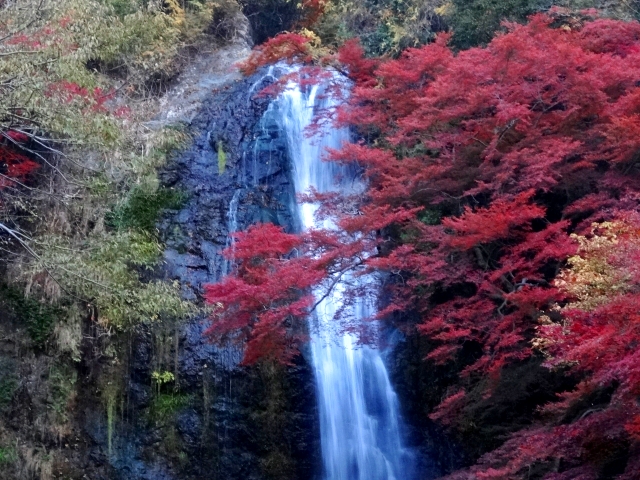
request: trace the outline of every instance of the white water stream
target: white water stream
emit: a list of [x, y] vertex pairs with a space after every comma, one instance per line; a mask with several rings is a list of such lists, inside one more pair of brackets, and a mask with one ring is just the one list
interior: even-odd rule
[[[339, 332], [335, 327], [334, 314], [343, 304], [344, 282], [369, 282], [366, 277], [344, 279], [318, 306], [312, 319], [312, 336], [311, 347], [316, 378], [320, 412], [321, 441], [325, 480], [412, 480], [413, 453], [404, 446], [397, 397], [390, 383], [388, 374], [379, 350], [372, 346], [359, 346], [355, 336]], [[279, 101], [282, 117], [282, 126], [287, 136], [289, 153], [293, 164], [293, 175], [296, 193], [305, 193], [313, 186], [319, 192], [336, 191], [354, 187], [353, 183], [344, 180], [347, 172], [334, 163], [321, 161], [327, 147], [338, 148], [350, 138], [347, 129], [328, 128], [308, 139], [304, 130], [312, 121], [317, 109], [331, 106], [332, 98], [320, 98], [320, 87], [314, 86], [304, 92], [292, 84], [281, 95]], [[317, 206], [312, 204], [297, 205], [301, 228], [336, 228], [330, 221], [316, 222], [314, 216]], [[373, 302], [366, 299], [357, 299], [351, 309], [356, 321], [369, 317], [376, 311]]]

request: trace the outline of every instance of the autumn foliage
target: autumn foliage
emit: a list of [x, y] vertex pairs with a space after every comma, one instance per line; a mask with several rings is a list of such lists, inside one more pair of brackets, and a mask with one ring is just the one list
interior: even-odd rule
[[[422, 49], [410, 49], [398, 60], [381, 62], [369, 77], [362, 75], [361, 58], [355, 57], [356, 84], [349, 107], [342, 113], [344, 121], [357, 125], [363, 135], [377, 137], [378, 148], [357, 144], [333, 155], [339, 161], [360, 163], [370, 184], [368, 204], [425, 209], [412, 221], [395, 227], [405, 233], [389, 241], [388, 254], [371, 260], [372, 264], [399, 276], [393, 309], [417, 309], [424, 318], [418, 329], [441, 344], [428, 355], [436, 363], [451, 360], [464, 344], [481, 345], [483, 354], [461, 374], [499, 376], [503, 366], [534, 354], [537, 346], [547, 355], [549, 368], [567, 366], [586, 378], [575, 391], [566, 393], [543, 413], [555, 412], [549, 424], [567, 422], [567, 413], [599, 390], [613, 389], [609, 403], [584, 413], [569, 424], [521, 433], [465, 478], [515, 478], [529, 465], [548, 462], [549, 478], [596, 478], [608, 455], [597, 457], [590, 452], [606, 439], [618, 442], [612, 450], [637, 449], [637, 397], [640, 380], [637, 369], [637, 285], [633, 269], [638, 232], [635, 211], [638, 205], [638, 141], [640, 24], [597, 19], [579, 29], [551, 28], [552, 18], [538, 14], [525, 26], [509, 24], [509, 33], [496, 37], [486, 49], [472, 49], [453, 55], [446, 45], [446, 37]], [[594, 280], [578, 273], [577, 248], [587, 255], [577, 239], [593, 242], [592, 222], [623, 221], [615, 251], [593, 253], [589, 260], [607, 262], [614, 283], [627, 285], [600, 294], [587, 287], [587, 297], [605, 298], [593, 311], [576, 304], [577, 284], [590, 285]], [[456, 414], [466, 401], [463, 388], [444, 401], [432, 417], [442, 419]], [[626, 479], [638, 468], [629, 464]], [[557, 465], [558, 458], [566, 463], [561, 470]], [[571, 232], [588, 236], [571, 238]]]
[[307, 257], [287, 258], [293, 249], [302, 247], [303, 240], [295, 235], [284, 233], [282, 229], [271, 224], [253, 226], [246, 232], [236, 233], [234, 246], [225, 252], [237, 265], [237, 274], [225, 278], [222, 282], [205, 286], [205, 298], [218, 308], [214, 313], [216, 319], [206, 334], [231, 335], [230, 339], [245, 343], [245, 363], [252, 363], [260, 357], [272, 357], [286, 362], [295, 356], [302, 332], [295, 324], [296, 320], [304, 319], [314, 301], [308, 289], [321, 281], [324, 271], [317, 266], [317, 262]]
[[300, 345], [308, 339], [307, 316], [321, 296], [331, 290], [340, 276], [359, 267], [363, 262], [358, 253], [378, 242], [374, 239], [364, 239], [359, 242], [348, 242], [346, 233], [331, 231], [309, 231], [302, 235], [286, 234], [282, 228], [269, 224], [259, 224], [251, 227], [245, 232], [233, 234], [235, 242], [222, 253], [235, 263], [235, 274], [227, 276], [220, 283], [205, 285], [205, 299], [214, 306], [213, 321], [207, 333], [215, 338], [238, 343], [244, 345], [244, 364], [252, 364], [265, 358], [286, 363], [290, 362], [299, 352]]
[[[616, 454], [621, 456], [612, 478], [638, 479], [640, 451], [640, 289], [638, 263], [640, 259], [639, 181], [640, 123], [640, 24], [600, 19], [572, 26], [554, 24], [553, 16], [534, 15], [527, 25], [512, 24], [486, 47], [452, 53], [445, 34], [426, 47], [407, 50], [396, 60], [365, 59], [357, 42], [347, 43], [337, 57], [355, 84], [349, 102], [338, 114], [338, 120], [357, 129], [363, 141], [331, 153], [333, 161], [359, 166], [369, 185], [355, 215], [338, 212], [336, 198], [327, 204], [353, 242], [332, 247], [352, 259], [357, 245], [367, 267], [388, 272], [392, 299], [381, 314], [411, 311], [421, 316], [417, 329], [436, 343], [427, 360], [443, 364], [455, 359], [464, 345], [475, 345], [481, 353], [462, 370], [460, 382], [431, 417], [446, 422], [467, 404], [465, 387], [488, 378], [486, 396], [506, 365], [544, 354], [548, 369], [564, 369], [581, 379], [576, 389], [559, 395], [556, 402], [542, 408], [532, 429], [518, 432], [501, 448], [484, 456], [478, 465], [451, 478], [478, 479], [526, 478], [534, 465], [545, 479], [602, 479]], [[299, 283], [304, 268], [300, 257], [287, 261], [279, 249], [278, 256], [262, 253], [256, 265], [210, 290], [223, 307], [259, 312], [271, 298], [293, 318], [303, 318], [316, 272]], [[256, 277], [262, 286], [276, 282], [266, 277], [276, 261], [291, 265], [284, 296], [276, 287], [263, 298], [246, 284]], [[260, 316], [243, 315], [219, 328], [261, 326]], [[606, 399], [591, 407], [582, 407], [593, 396]], [[374, 235], [379, 240], [365, 244], [360, 240]], [[297, 245], [293, 237], [287, 238], [289, 249]], [[278, 329], [259, 333], [267, 337]]]
[[10, 129], [4, 132], [0, 132], [0, 189], [7, 187], [15, 187], [26, 180], [29, 175], [41, 166], [27, 155], [22, 148], [31, 138], [25, 133], [18, 130]]
[[263, 44], [255, 48], [248, 59], [243, 62], [240, 66], [242, 73], [246, 75], [250, 75], [256, 72], [260, 67], [277, 62], [281, 60], [286, 60], [290, 62], [307, 62], [310, 58], [309, 44], [310, 40], [309, 38], [297, 33], [282, 33], [268, 40]]

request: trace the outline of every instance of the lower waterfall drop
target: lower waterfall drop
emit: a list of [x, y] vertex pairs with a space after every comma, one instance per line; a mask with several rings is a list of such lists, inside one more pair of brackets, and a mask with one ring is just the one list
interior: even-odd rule
[[[344, 278], [317, 307], [311, 320], [316, 323], [312, 329], [311, 350], [316, 379], [320, 418], [321, 445], [324, 468], [324, 480], [412, 480], [413, 452], [405, 446], [397, 396], [392, 387], [380, 351], [374, 347], [359, 345], [355, 335], [336, 331], [333, 320], [335, 312], [342, 306], [346, 282], [369, 282], [366, 277]], [[309, 139], [305, 129], [311, 124], [318, 109], [335, 107], [336, 101], [329, 95], [323, 95], [323, 87], [313, 86], [304, 91], [291, 83], [279, 97], [283, 130], [286, 134], [296, 194], [305, 193], [313, 186], [318, 192], [343, 191], [354, 188], [354, 183], [343, 180], [348, 170], [332, 162], [322, 161], [327, 148], [338, 148], [350, 139], [348, 129], [324, 128]], [[335, 228], [330, 221], [316, 222], [314, 214], [318, 206], [307, 203], [296, 206], [301, 230], [317, 227]], [[351, 309], [356, 321], [372, 316], [375, 311], [374, 302], [366, 299], [357, 299]]]

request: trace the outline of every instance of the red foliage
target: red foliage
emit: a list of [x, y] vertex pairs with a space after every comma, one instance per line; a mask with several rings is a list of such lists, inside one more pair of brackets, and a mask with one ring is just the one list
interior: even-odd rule
[[[115, 97], [115, 89], [105, 93], [101, 87], [89, 89], [74, 82], [64, 81], [54, 83], [50, 84], [45, 92], [46, 96], [56, 98], [65, 103], [80, 102], [83, 107], [94, 113], [108, 113], [109, 111], [106, 106], [107, 102]], [[113, 113], [117, 116], [121, 116], [122, 110], [118, 109]]]
[[24, 143], [28, 141], [30, 137], [26, 134], [22, 132], [14, 130], [9, 130], [5, 132], [5, 135], [15, 142]]
[[[370, 186], [358, 226], [363, 233], [379, 230], [380, 210], [391, 207], [397, 212], [424, 207], [417, 217], [394, 222], [401, 235], [380, 250], [386, 255], [368, 260], [371, 265], [404, 277], [395, 288], [396, 301], [385, 313], [402, 307], [420, 310], [424, 319], [418, 330], [440, 343], [428, 356], [439, 363], [452, 359], [465, 341], [481, 344], [484, 354], [464, 371], [497, 375], [504, 364], [530, 356], [538, 319], [570, 295], [551, 282], [563, 261], [577, 250], [567, 230], [589, 224], [583, 219], [606, 220], [620, 216], [616, 211], [638, 209], [637, 153], [640, 149], [640, 24], [599, 19], [575, 30], [550, 28], [551, 18], [538, 14], [527, 26], [509, 25], [509, 32], [496, 38], [488, 47], [468, 50], [454, 56], [445, 44], [447, 38], [419, 49], [409, 49], [401, 58], [380, 63], [366, 71], [352, 45], [343, 57], [356, 85], [341, 120], [358, 127], [363, 134], [377, 136], [376, 147], [352, 145], [332, 155], [336, 161], [361, 164]], [[587, 374], [585, 386], [554, 405], [558, 415], [596, 389], [617, 385], [609, 406], [562, 427], [547, 427], [514, 437], [504, 448], [484, 458], [480, 466], [455, 478], [515, 478], [525, 466], [561, 457], [576, 468], [547, 478], [589, 478], [598, 468], [587, 452], [608, 437], [626, 444], [639, 433], [640, 360], [638, 356], [640, 299], [637, 292], [625, 294], [591, 312], [566, 311], [564, 323], [542, 328], [555, 364], [571, 365]], [[444, 401], [432, 417], [448, 423], [464, 406], [465, 394], [460, 391]], [[626, 248], [627, 265], [640, 259]], [[637, 267], [629, 276], [636, 279]]]
[[337, 56], [337, 60], [344, 65], [348, 65], [349, 69], [349, 76], [360, 85], [362, 85], [375, 80], [374, 72], [379, 63], [376, 59], [365, 58], [364, 50], [357, 39], [350, 39], [339, 49]]
[[42, 43], [40, 39], [41, 35], [30, 36], [23, 34], [18, 34], [13, 36], [7, 40], [7, 44], [12, 45], [17, 45], [23, 48], [38, 49], [42, 47]]
[[281, 228], [270, 224], [261, 224], [250, 227], [246, 232], [234, 234], [235, 244], [222, 253], [237, 264], [236, 274], [225, 277], [220, 283], [205, 285], [205, 300], [216, 307], [212, 317], [212, 323], [206, 333], [216, 339], [231, 340], [245, 345], [244, 363], [251, 364], [264, 357], [287, 363], [298, 353], [300, 344], [307, 339], [307, 317], [315, 302], [314, 293], [320, 297], [324, 291], [329, 291], [340, 276], [358, 267], [362, 261], [356, 257], [362, 250], [372, 248], [368, 243], [376, 240], [364, 239], [358, 242], [345, 243], [343, 234], [327, 231], [309, 231], [303, 236], [284, 233]]
[[[446, 37], [419, 49], [409, 49], [401, 58], [380, 63], [373, 74], [362, 74], [362, 59], [351, 44], [343, 58], [356, 84], [350, 104], [341, 115], [342, 120], [356, 125], [365, 132], [377, 131], [387, 139], [390, 148], [352, 145], [333, 155], [336, 160], [361, 164], [370, 183], [368, 201], [373, 205], [407, 209], [422, 206], [445, 215], [440, 225], [425, 225], [415, 220], [404, 228], [411, 233], [403, 248], [374, 263], [378, 266], [411, 273], [410, 289], [431, 288], [443, 283], [451, 285], [465, 278], [476, 285], [477, 295], [434, 307], [424, 294], [420, 300], [428, 323], [448, 309], [460, 317], [455, 323], [475, 322], [476, 330], [491, 331], [503, 323], [515, 336], [525, 340], [539, 309], [560, 296], [549, 283], [548, 268], [576, 250], [566, 233], [568, 222], [558, 222], [564, 208], [574, 216], [590, 213], [630, 193], [626, 173], [630, 170], [640, 144], [638, 135], [640, 96], [636, 81], [640, 76], [637, 53], [639, 25], [597, 19], [578, 32], [549, 28], [550, 19], [538, 14], [528, 26], [510, 25], [511, 32], [498, 37], [485, 49], [475, 48], [454, 56], [446, 46]], [[362, 229], [376, 230], [379, 210], [369, 207], [372, 214], [358, 219]], [[487, 368], [503, 362], [491, 346], [481, 363]], [[494, 306], [494, 315], [473, 314], [478, 304]], [[431, 325], [428, 331], [459, 344], [461, 335], [444, 336]], [[549, 203], [546, 194], [563, 193], [561, 205]], [[579, 208], [581, 198], [592, 193], [590, 205]], [[526, 342], [518, 348], [526, 353]]]
[[537, 205], [530, 205], [529, 202], [534, 193], [533, 191], [522, 192], [512, 199], [497, 199], [487, 208], [481, 208], [474, 212], [470, 207], [465, 207], [464, 213], [460, 217], [443, 219], [442, 224], [457, 234], [450, 241], [451, 246], [465, 250], [471, 249], [478, 245], [491, 243], [502, 239], [515, 237], [518, 229], [526, 231], [530, 230], [531, 221], [538, 218], [543, 218], [545, 213], [544, 209]]
[[14, 179], [22, 183], [26, 177], [41, 166], [32, 160], [24, 153], [20, 152], [20, 144], [26, 143], [29, 138], [25, 133], [13, 130], [9, 130], [0, 134], [4, 138], [0, 145], [0, 190], [9, 186], [16, 186], [16, 182], [11, 180]]
[[54, 24], [48, 22], [37, 29], [26, 34], [19, 31], [16, 33], [9, 32], [3, 29], [1, 34], [6, 35], [6, 44], [19, 47], [20, 50], [28, 50], [35, 51], [44, 50], [53, 46], [60, 52], [69, 52], [77, 49], [77, 45], [73, 48], [74, 43], [69, 42], [73, 35], [69, 35], [69, 28], [73, 22], [70, 16], [66, 16]]
[[[595, 478], [607, 456], [607, 442], [625, 446], [632, 458], [621, 478], [635, 478], [640, 432], [640, 324], [639, 251], [626, 247], [623, 259], [608, 259], [636, 285], [592, 310], [558, 310], [572, 295], [552, 281], [577, 247], [568, 232], [583, 232], [590, 222], [626, 218], [640, 206], [638, 164], [640, 132], [640, 24], [600, 19], [572, 29], [551, 28], [552, 17], [536, 14], [527, 25], [508, 25], [509, 31], [495, 38], [486, 48], [476, 48], [454, 54], [447, 46], [447, 35], [424, 47], [407, 50], [398, 60], [366, 60], [356, 42], [347, 44], [337, 56], [355, 84], [349, 101], [337, 118], [358, 129], [370, 144], [353, 144], [331, 154], [334, 161], [360, 165], [369, 184], [360, 200], [358, 215], [344, 215], [336, 222], [350, 237], [329, 237], [314, 244], [314, 253], [325, 241], [333, 260], [320, 262], [314, 256], [285, 259], [281, 249], [275, 256], [262, 252], [255, 282], [247, 269], [210, 291], [225, 293], [208, 297], [232, 307], [230, 319], [252, 342], [252, 327], [261, 335], [286, 331], [285, 318], [301, 317], [310, 300], [301, 292], [319, 282], [329, 266], [358, 256], [369, 268], [385, 270], [396, 279], [391, 303], [381, 315], [408, 308], [423, 315], [418, 329], [438, 344], [428, 358], [441, 363], [453, 359], [465, 341], [481, 346], [483, 354], [462, 373], [476, 379], [485, 375], [498, 376], [503, 366], [531, 355], [534, 336], [548, 344], [549, 366], [568, 365], [585, 377], [579, 387], [545, 409], [544, 425], [517, 434], [500, 449], [484, 457], [477, 466], [451, 478], [488, 479], [520, 478], [532, 464], [549, 465], [546, 479]], [[305, 59], [309, 55], [304, 38], [276, 38], [251, 65], [275, 58]], [[612, 388], [611, 401], [574, 419], [568, 412], [595, 391]], [[462, 389], [456, 389], [433, 415], [446, 424], [468, 401]], [[562, 322], [539, 327], [540, 318], [562, 315]], [[263, 287], [275, 303], [254, 303]], [[341, 201], [332, 196], [324, 208], [336, 214]], [[291, 274], [276, 282], [274, 272]], [[557, 466], [560, 458], [565, 464], [561, 472]], [[377, 235], [377, 241], [361, 241]]]
[[250, 75], [254, 73], [263, 66], [277, 63], [278, 61], [285, 60], [291, 63], [295, 62], [306, 63], [311, 60], [309, 45], [311, 40], [307, 37], [296, 33], [281, 33], [262, 44], [254, 48], [249, 58], [239, 65], [240, 71], [246, 75]]
[[[620, 427], [628, 416], [620, 409], [608, 409], [587, 414], [572, 423], [553, 427], [539, 427], [517, 433], [500, 448], [483, 456], [475, 466], [466, 471], [458, 472], [445, 478], [449, 480], [498, 480], [526, 478], [533, 465], [537, 466], [538, 471], [546, 472], [543, 478], [547, 480], [595, 480], [602, 477], [599, 472], [610, 454], [625, 444], [625, 432]], [[615, 477], [621, 480], [637, 480], [637, 447], [632, 447], [626, 473]]]
[[281, 228], [270, 224], [261, 224], [249, 228], [247, 232], [234, 234], [235, 240], [234, 248], [224, 252], [227, 257], [237, 263], [237, 275], [225, 277], [222, 282], [205, 286], [205, 299], [210, 303], [217, 305], [212, 324], [206, 333], [245, 343], [245, 363], [252, 363], [261, 357], [274, 358], [287, 363], [296, 354], [302, 333], [298, 322], [305, 318], [313, 301], [313, 296], [304, 290], [320, 282], [323, 274], [318, 261], [302, 256], [286, 259], [294, 248], [303, 248], [302, 239], [297, 236], [284, 233]]

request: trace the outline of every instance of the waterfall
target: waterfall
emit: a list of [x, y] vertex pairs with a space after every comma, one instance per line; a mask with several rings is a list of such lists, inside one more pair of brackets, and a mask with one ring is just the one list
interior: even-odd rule
[[[233, 253], [235, 251], [235, 242], [232, 235], [238, 231], [238, 224], [237, 215], [240, 196], [242, 193], [242, 189], [237, 189], [234, 194], [230, 202], [229, 209], [227, 213], [227, 228], [228, 232], [227, 239], [225, 246], [225, 249], [231, 248]], [[229, 274], [233, 266], [233, 261], [224, 257], [222, 265], [222, 270], [221, 275], [223, 277]]]
[[[342, 296], [347, 282], [371, 282], [371, 277], [344, 278], [317, 307], [311, 320], [311, 350], [316, 379], [320, 416], [321, 443], [325, 480], [412, 480], [413, 453], [404, 445], [397, 397], [392, 387], [380, 351], [374, 347], [359, 345], [354, 335], [341, 332], [334, 327], [333, 315], [344, 304]], [[313, 186], [318, 192], [345, 191], [359, 186], [345, 180], [349, 173], [345, 168], [331, 162], [322, 161], [322, 157], [327, 147], [338, 148], [350, 138], [347, 129], [326, 128], [309, 139], [304, 133], [318, 109], [330, 107], [336, 102], [328, 95], [322, 95], [322, 88], [315, 86], [303, 92], [296, 85], [289, 85], [279, 98], [283, 130], [286, 134], [296, 194], [306, 192]], [[318, 206], [307, 203], [297, 206], [300, 228], [307, 229], [314, 227], [336, 228], [330, 221], [316, 222], [313, 216]], [[358, 298], [350, 308], [355, 321], [369, 317], [375, 312], [374, 302]]]

